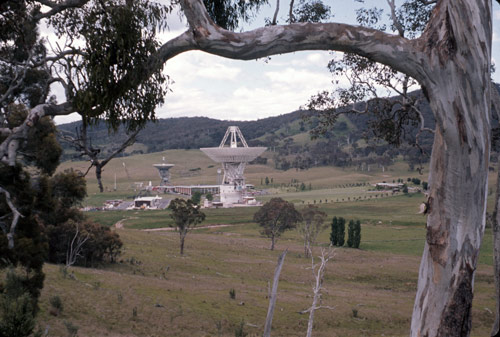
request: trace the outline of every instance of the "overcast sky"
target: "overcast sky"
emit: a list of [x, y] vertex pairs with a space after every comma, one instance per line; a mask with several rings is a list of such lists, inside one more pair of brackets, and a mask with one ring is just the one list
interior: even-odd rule
[[[252, 120], [289, 113], [307, 103], [308, 99], [319, 91], [333, 88], [332, 78], [326, 67], [329, 60], [335, 56], [328, 52], [299, 52], [290, 54], [273, 56], [269, 59], [263, 59], [248, 61], [235, 61], [197, 51], [190, 51], [177, 56], [167, 62], [164, 71], [171, 79], [170, 91], [165, 98], [165, 104], [157, 108], [157, 118], [164, 118], [186, 116], [202, 116], [227, 120]], [[333, 21], [355, 24], [355, 8], [362, 6], [369, 7], [378, 6], [388, 12], [386, 1], [366, 0], [364, 5], [352, 0], [325, 0], [332, 7]], [[500, 6], [494, 1], [493, 44], [493, 62], [497, 64], [497, 70], [493, 77], [496, 82], [500, 82]], [[169, 20], [170, 31], [162, 35], [163, 41], [181, 34], [187, 27], [175, 15]], [[271, 17], [273, 9], [266, 5], [258, 19], [242, 28], [247, 30], [261, 25], [263, 16]], [[63, 123], [77, 119], [77, 115], [57, 118], [57, 123]], [[285, 15], [287, 9], [282, 9], [281, 14]]]

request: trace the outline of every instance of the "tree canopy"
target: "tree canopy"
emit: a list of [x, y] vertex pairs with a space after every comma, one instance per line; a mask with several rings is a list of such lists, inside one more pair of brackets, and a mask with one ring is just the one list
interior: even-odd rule
[[280, 237], [283, 232], [295, 228], [296, 224], [302, 220], [302, 216], [295, 208], [293, 204], [280, 198], [273, 198], [264, 204], [254, 215], [253, 220], [262, 227], [261, 234], [271, 238], [271, 250], [274, 250], [276, 240]]

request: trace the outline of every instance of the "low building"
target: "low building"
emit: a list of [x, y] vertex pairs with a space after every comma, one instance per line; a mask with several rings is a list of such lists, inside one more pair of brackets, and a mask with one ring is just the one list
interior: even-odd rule
[[399, 183], [376, 183], [375, 187], [380, 190], [386, 190], [399, 191], [403, 189], [404, 185], [405, 184]]
[[162, 198], [157, 196], [153, 197], [140, 197], [135, 199], [134, 202], [134, 208], [145, 209], [156, 209], [160, 208], [160, 204], [162, 203]]

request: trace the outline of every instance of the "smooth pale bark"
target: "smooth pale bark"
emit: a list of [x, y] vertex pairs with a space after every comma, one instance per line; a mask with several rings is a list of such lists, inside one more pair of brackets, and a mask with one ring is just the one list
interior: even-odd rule
[[[321, 251], [321, 256], [319, 256], [320, 262], [316, 272], [316, 267], [314, 264], [314, 258], [312, 258], [312, 270], [315, 281], [313, 288], [313, 301], [311, 306], [309, 310], [309, 316], [306, 337], [311, 337], [314, 323], [314, 315], [316, 310], [323, 308], [322, 306], [319, 306], [321, 299], [321, 294], [324, 277], [325, 272], [327, 264], [332, 257], [334, 252], [331, 246], [326, 252], [324, 248]], [[331, 307], [324, 307], [325, 308], [334, 309]], [[312, 253], [310, 250], [309, 253], [312, 257]]]
[[37, 124], [40, 119], [46, 116], [50, 116], [67, 115], [73, 112], [73, 110], [70, 103], [66, 102], [58, 105], [52, 104], [41, 104], [36, 106], [29, 111], [28, 115], [22, 124], [12, 129], [6, 128], [0, 128], [0, 134], [5, 138], [0, 143], [0, 159], [5, 165], [14, 166], [16, 163], [18, 154], [19, 141], [23, 142], [28, 136], [28, 132], [33, 126]]
[[276, 303], [278, 286], [279, 278], [281, 271], [288, 249], [287, 249], [279, 256], [278, 260], [274, 275], [272, 290], [270, 295], [268, 311], [265, 324], [263, 336], [266, 337], [270, 337], [275, 305]]
[[[494, 275], [496, 295], [496, 304], [495, 321], [492, 329], [491, 336], [496, 337], [500, 337], [500, 265], [500, 165], [498, 165], [497, 181], [495, 199], [495, 206], [492, 218], [493, 244], [494, 268]], [[500, 118], [500, 94], [494, 83], [492, 83], [492, 91], [491, 96], [492, 105], [498, 118]]]
[[491, 336], [496, 337], [500, 336], [499, 326], [500, 320], [500, 253], [500, 192], [499, 194], [500, 186], [500, 165], [498, 168], [497, 183], [496, 188], [495, 207], [492, 221], [493, 241], [494, 267], [495, 293], [496, 291], [496, 302], [495, 321], [492, 329]]
[[423, 37], [427, 44], [424, 48], [430, 60], [427, 77], [423, 85], [436, 118], [436, 131], [430, 165], [429, 183], [431, 187], [429, 199], [429, 213], [427, 221], [427, 238], [420, 267], [417, 295], [412, 318], [411, 336], [469, 336], [471, 325], [471, 307], [473, 295], [474, 276], [485, 223], [487, 181], [490, 147], [490, 83], [489, 72], [491, 53], [491, 1], [450, 1], [439, 1]]

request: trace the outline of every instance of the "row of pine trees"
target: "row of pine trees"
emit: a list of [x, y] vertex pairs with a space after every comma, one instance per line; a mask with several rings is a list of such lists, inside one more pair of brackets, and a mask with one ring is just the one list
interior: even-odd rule
[[[338, 246], [342, 247], [345, 243], [345, 228], [346, 220], [342, 217], [335, 217], [332, 219], [331, 228], [330, 241], [333, 246]], [[354, 248], [359, 248], [361, 239], [361, 224], [359, 220], [350, 220], [348, 224], [347, 242], [347, 246]]]

